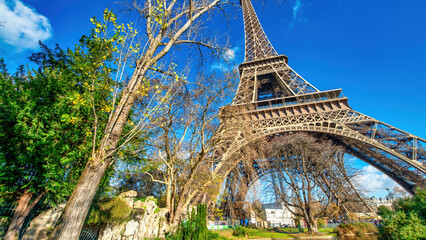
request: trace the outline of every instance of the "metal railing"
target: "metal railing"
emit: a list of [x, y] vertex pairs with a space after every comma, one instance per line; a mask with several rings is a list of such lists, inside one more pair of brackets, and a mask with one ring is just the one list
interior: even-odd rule
[[[3, 239], [7, 232], [9, 226], [12, 220], [17, 204], [15, 203], [2, 203], [0, 206], [0, 239]], [[33, 208], [24, 221], [23, 226], [20, 230], [18, 240], [21, 240], [23, 237], [25, 232], [29, 226], [31, 221], [36, 217], [42, 212], [50, 208], [52, 204], [46, 203], [48, 204], [43, 204], [37, 205]], [[84, 228], [81, 232], [79, 240], [97, 240], [97, 232], [92, 229], [88, 228]]]

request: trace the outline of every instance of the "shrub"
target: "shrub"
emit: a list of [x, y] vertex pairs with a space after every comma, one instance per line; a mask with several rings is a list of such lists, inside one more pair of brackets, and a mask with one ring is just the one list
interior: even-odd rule
[[232, 235], [234, 236], [243, 237], [254, 236], [256, 234], [256, 230], [254, 229], [246, 228], [248, 227], [237, 226], [233, 231]]
[[426, 226], [422, 220], [417, 213], [413, 212], [406, 213], [402, 211], [397, 211], [396, 213], [392, 214], [389, 218], [384, 220], [381, 227], [379, 229], [380, 234], [383, 239], [393, 239], [397, 240], [402, 239], [412, 240], [419, 239], [426, 239]]
[[317, 221], [317, 225], [320, 229], [321, 228], [325, 227], [325, 223], [324, 219], [320, 218], [318, 218]]
[[356, 236], [359, 237], [364, 237], [365, 235], [365, 233], [363, 231], [359, 230], [357, 231], [356, 232]]
[[337, 234], [340, 236], [346, 234], [355, 234], [358, 236], [362, 236], [359, 234], [370, 233], [377, 233], [378, 230], [377, 229], [373, 224], [369, 223], [358, 222], [358, 223], [343, 224], [339, 224], [339, 225], [337, 228]]
[[395, 211], [391, 211], [388, 215], [388, 217], [383, 220], [379, 229], [380, 237], [383, 239], [426, 239], [426, 189], [422, 189], [416, 188], [416, 194], [411, 198], [406, 198], [400, 200], [394, 204]]
[[387, 207], [383, 205], [381, 206], [379, 206], [378, 209], [377, 214], [383, 218], [388, 218], [391, 214], [392, 216], [393, 211], [391, 210]]
[[181, 221], [178, 225], [177, 229], [175, 233], [170, 233], [166, 235], [166, 240], [201, 240], [220, 239], [224, 239], [223, 237], [219, 236], [219, 234], [208, 231], [206, 222], [207, 216], [207, 209], [206, 205], [202, 204], [197, 206], [197, 210], [193, 209], [189, 215], [187, 221]]
[[87, 224], [102, 224], [106, 223], [117, 222], [121, 223], [130, 220], [133, 210], [132, 208], [128, 207], [128, 205], [121, 197], [116, 197], [111, 199], [103, 199], [98, 202], [93, 204], [91, 211], [87, 220]]

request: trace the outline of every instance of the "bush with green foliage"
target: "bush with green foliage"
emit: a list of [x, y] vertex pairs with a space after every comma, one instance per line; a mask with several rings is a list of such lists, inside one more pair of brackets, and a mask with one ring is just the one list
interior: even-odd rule
[[426, 189], [420, 189], [418, 188], [415, 195], [411, 198], [402, 199], [398, 201], [394, 204], [395, 211], [390, 212], [387, 217], [383, 219], [381, 226], [379, 229], [380, 237], [383, 239], [393, 239], [397, 240], [401, 239], [407, 239], [411, 240], [420, 239], [426, 239]]
[[380, 234], [383, 239], [393, 239], [397, 240], [408, 239], [412, 240], [417, 239], [426, 239], [426, 226], [424, 223], [424, 218], [423, 220], [419, 217], [417, 213], [411, 212], [413, 211], [407, 213], [402, 211], [397, 211], [389, 217], [390, 218], [383, 221], [383, 226], [379, 228]]
[[383, 205], [381, 206], [379, 206], [378, 209], [377, 214], [383, 218], [387, 218], [394, 213], [393, 212], [393, 211], [387, 207]]
[[415, 195], [411, 198], [404, 198], [397, 201], [394, 207], [396, 211], [400, 210], [406, 212], [414, 212], [418, 214], [421, 219], [425, 220], [426, 218], [426, 188], [423, 189], [417, 188], [415, 192]]
[[317, 220], [317, 225], [320, 229], [321, 228], [325, 227], [326, 224], [324, 220], [325, 219], [319, 218]]
[[233, 231], [233, 236], [244, 237], [255, 236], [256, 234], [256, 230], [254, 229], [246, 228], [248, 227], [237, 226]]
[[338, 225], [337, 230], [337, 234], [340, 236], [347, 234], [356, 234], [357, 236], [361, 236], [366, 233], [377, 233], [378, 231], [376, 227], [373, 224], [369, 223], [359, 222], [355, 222], [357, 223], [342, 224], [344, 223]]
[[222, 237], [217, 233], [210, 232], [207, 228], [207, 209], [206, 205], [202, 204], [197, 206], [197, 208], [192, 210], [188, 217], [186, 221], [181, 221], [179, 224], [175, 233], [171, 233], [166, 235], [166, 240], [199, 240], [222, 239], [227, 239]]
[[114, 197], [116, 198], [108, 199], [101, 200], [93, 205], [91, 211], [87, 220], [87, 224], [102, 224], [115, 222], [116, 223], [121, 223], [130, 220], [133, 210], [132, 208], [128, 207], [128, 205], [123, 199], [119, 197]]

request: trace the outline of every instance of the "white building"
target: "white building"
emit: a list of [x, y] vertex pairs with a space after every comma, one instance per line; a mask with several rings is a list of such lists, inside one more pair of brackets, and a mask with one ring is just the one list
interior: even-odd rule
[[295, 226], [293, 218], [293, 214], [287, 209], [283, 203], [275, 202], [277, 203], [263, 204], [262, 207], [265, 211], [266, 219], [267, 223], [268, 221], [269, 227], [281, 227], [288, 226], [293, 227]]
[[383, 197], [375, 198], [374, 196], [370, 198], [368, 198], [366, 199], [368, 204], [374, 208], [376, 208], [376, 209], [382, 205], [387, 207], [391, 209], [393, 208], [393, 204], [397, 199], [398, 198], [389, 197]]
[[255, 213], [252, 209], [250, 212], [249, 224], [257, 226], [256, 214]]

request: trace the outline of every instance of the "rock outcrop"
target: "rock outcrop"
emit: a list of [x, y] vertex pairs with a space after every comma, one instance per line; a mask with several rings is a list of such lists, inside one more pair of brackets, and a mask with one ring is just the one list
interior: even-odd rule
[[[134, 214], [131, 220], [122, 224], [109, 223], [105, 228], [100, 230], [98, 238], [100, 240], [140, 240], [154, 238], [160, 238], [164, 237], [166, 232], [170, 231], [170, 226], [167, 224], [166, 217], [168, 210], [164, 208], [158, 208], [155, 199], [152, 197], [147, 197], [145, 201], [139, 200], [131, 203], [134, 210]], [[123, 194], [119, 196], [125, 198]], [[130, 202], [127, 199], [126, 202]]]

